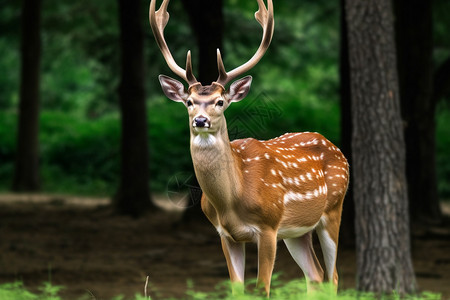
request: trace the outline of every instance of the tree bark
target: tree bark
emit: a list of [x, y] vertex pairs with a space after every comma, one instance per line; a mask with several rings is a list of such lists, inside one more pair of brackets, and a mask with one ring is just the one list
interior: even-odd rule
[[191, 26], [196, 39], [199, 50], [197, 55], [198, 63], [198, 80], [204, 85], [209, 85], [218, 78], [218, 72], [216, 51], [219, 47], [221, 51], [222, 57], [224, 53], [222, 45], [223, 37], [223, 14], [222, 9], [223, 5], [221, 0], [209, 1], [211, 0], [183, 0], [183, 5], [188, 13]]
[[392, 8], [390, 0], [347, 0], [346, 5], [351, 76], [352, 112], [353, 133], [352, 142], [353, 164], [353, 181], [356, 219], [355, 217], [357, 260], [357, 289], [381, 293], [390, 293], [396, 291], [401, 294], [414, 292], [416, 287], [414, 273], [411, 258], [407, 188], [405, 172], [405, 148], [399, 98]]
[[442, 213], [440, 207], [437, 189], [436, 163], [435, 116], [436, 103], [433, 98], [433, 70], [432, 59], [433, 41], [432, 18], [432, 1], [412, 0], [414, 1], [399, 0], [394, 2], [396, 10], [396, 20], [398, 63], [402, 115], [405, 126], [406, 158], [407, 173], [411, 220], [413, 224], [424, 223], [435, 223], [442, 220]]
[[121, 170], [119, 188], [115, 200], [115, 205], [118, 212], [136, 217], [154, 208], [150, 195], [149, 182], [149, 155], [147, 121], [144, 85], [144, 71], [143, 32], [141, 24], [141, 0], [119, 0], [120, 37], [121, 53], [121, 80], [119, 88], [119, 97], [121, 117]]
[[21, 50], [21, 71], [20, 94], [19, 113], [15, 172], [12, 189], [16, 191], [34, 191], [39, 190], [40, 186], [39, 165], [39, 118], [40, 96], [40, 72], [41, 50], [41, 38], [40, 34], [41, 26], [41, 0], [24, 0], [22, 6], [22, 10], [21, 35], [22, 39]]

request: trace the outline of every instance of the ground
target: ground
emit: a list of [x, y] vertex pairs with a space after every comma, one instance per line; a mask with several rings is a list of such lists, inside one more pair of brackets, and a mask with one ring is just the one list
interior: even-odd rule
[[[217, 284], [228, 278], [226, 264], [221, 251], [219, 238], [211, 225], [201, 220], [186, 224], [180, 221], [181, 212], [174, 210], [159, 212], [138, 220], [113, 214], [108, 205], [108, 199], [91, 199], [63, 196], [0, 194], [0, 283], [22, 280], [28, 288], [33, 289], [50, 279], [53, 284], [65, 286], [62, 295], [67, 299], [75, 299], [84, 295], [89, 299], [109, 299], [120, 294], [131, 297], [137, 293], [143, 294], [145, 279], [149, 275], [149, 294], [155, 299], [171, 296], [183, 297], [189, 279], [193, 281], [196, 290], [203, 291], [213, 290]], [[450, 299], [450, 229], [435, 228], [426, 230], [414, 229], [413, 248], [413, 259], [419, 287], [423, 290], [443, 293], [443, 299]], [[355, 251], [350, 247], [344, 245], [339, 248], [338, 267], [341, 288], [353, 288], [355, 284]], [[282, 281], [304, 276], [289, 256], [284, 245], [279, 243], [275, 272], [280, 272]], [[257, 265], [255, 246], [248, 246], [246, 276], [255, 278]], [[158, 202], [164, 204], [164, 198]]]

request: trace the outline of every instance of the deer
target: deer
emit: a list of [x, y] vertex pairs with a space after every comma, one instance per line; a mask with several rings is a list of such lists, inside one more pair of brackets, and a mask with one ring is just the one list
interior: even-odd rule
[[313, 246], [312, 233], [316, 232], [322, 249], [327, 278], [337, 290], [338, 280], [336, 265], [339, 231], [343, 201], [349, 184], [349, 166], [343, 153], [321, 134], [308, 132], [287, 133], [281, 136], [265, 141], [249, 138], [235, 140], [230, 142], [224, 112], [231, 103], [240, 101], [247, 96], [253, 78], [249, 75], [235, 81], [227, 89], [226, 85], [237, 77], [247, 72], [257, 64], [265, 53], [271, 42], [274, 28], [273, 0], [267, 0], [267, 8], [263, 0], [257, 0], [259, 9], [254, 16], [263, 29], [262, 40], [255, 54], [245, 64], [226, 72], [219, 48], [217, 53], [218, 79], [209, 85], [202, 85], [193, 74], [190, 50], [187, 54], [185, 70], [175, 62], [164, 38], [164, 29], [169, 19], [167, 9], [169, 0], [163, 0], [159, 9], [155, 12], [155, 0], [150, 0], [149, 21], [158, 46], [169, 68], [189, 85], [187, 90], [180, 81], [161, 74], [159, 80], [164, 94], [173, 101], [183, 103], [188, 110], [190, 133], [190, 151], [196, 177], [202, 190], [201, 207], [207, 218], [217, 230], [227, 265], [232, 286], [244, 286], [245, 260], [245, 246], [247, 242], [257, 243], [258, 263], [257, 285], [269, 296], [278, 240], [283, 240], [289, 252], [305, 275], [308, 289], [312, 284], [324, 282], [324, 272], [316, 256]]

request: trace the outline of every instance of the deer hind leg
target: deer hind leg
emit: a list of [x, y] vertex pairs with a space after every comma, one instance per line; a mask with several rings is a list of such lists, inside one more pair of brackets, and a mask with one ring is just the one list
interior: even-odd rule
[[235, 242], [228, 239], [222, 236], [221, 239], [222, 247], [226, 260], [230, 278], [232, 285], [232, 290], [233, 294], [243, 292], [244, 288], [245, 260], [245, 243], [241, 242]]
[[332, 282], [337, 290], [338, 280], [338, 275], [336, 267], [337, 253], [338, 242], [340, 221], [340, 212], [335, 214], [329, 214], [324, 218], [322, 218], [321, 223], [317, 226], [316, 230], [320, 243], [324, 257], [324, 261], [327, 272], [328, 281]]
[[324, 272], [315, 254], [312, 242], [312, 232], [309, 232], [300, 237], [285, 239], [284, 240], [288, 250], [295, 261], [299, 266], [302, 270], [306, 277], [308, 290], [312, 289], [311, 283], [319, 283], [323, 281], [323, 276]]

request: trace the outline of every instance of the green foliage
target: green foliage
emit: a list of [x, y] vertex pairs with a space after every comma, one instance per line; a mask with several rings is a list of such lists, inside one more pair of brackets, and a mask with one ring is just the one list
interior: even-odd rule
[[442, 199], [449, 200], [450, 198], [450, 160], [448, 155], [450, 146], [450, 110], [447, 108], [446, 110], [443, 103], [438, 110], [437, 127], [436, 131], [437, 147], [437, 156], [436, 161], [438, 168], [437, 167], [438, 184], [438, 188], [439, 194]]
[[[41, 171], [43, 179], [43, 189], [47, 191], [60, 192], [68, 192], [80, 194], [109, 195], [115, 191], [119, 167], [119, 119], [116, 114], [106, 115], [101, 118], [93, 120], [82, 118], [56, 111], [44, 111], [40, 117]], [[15, 139], [17, 114], [9, 112], [0, 112], [0, 134], [1, 138], [0, 153], [2, 160], [0, 167], [1, 189], [8, 189], [11, 183], [13, 168], [15, 148]]]
[[[303, 280], [295, 280], [285, 283], [277, 279], [277, 274], [275, 274], [272, 283], [270, 299], [278, 300], [327, 300], [331, 299], [338, 300], [409, 300], [440, 300], [442, 295], [429, 292], [423, 292], [419, 294], [402, 296], [394, 292], [390, 295], [376, 295], [372, 293], [367, 293], [349, 289], [340, 291], [336, 295], [334, 288], [331, 284], [324, 284], [315, 287], [313, 291], [306, 292], [306, 282]], [[189, 280], [186, 296], [181, 299], [204, 300], [230, 299], [243, 300], [267, 299], [262, 290], [251, 288], [255, 286], [255, 279], [246, 283], [246, 291], [235, 289], [233, 294], [231, 284], [227, 281], [219, 284], [214, 292], [200, 292], [195, 290], [193, 282]], [[43, 284], [39, 289], [40, 293], [30, 293], [21, 282], [15, 282], [0, 284], [0, 299], [5, 300], [63, 300], [58, 294], [62, 288], [61, 286], [55, 286], [48, 282]], [[151, 297], [145, 297], [137, 293], [132, 300], [151, 300]], [[120, 295], [112, 298], [112, 300], [123, 300], [128, 299]], [[173, 300], [177, 298], [169, 298]]]
[[[295, 280], [285, 283], [278, 280], [275, 273], [275, 279], [272, 280], [270, 299], [289, 300], [295, 300], [299, 299], [306, 300], [327, 300], [331, 299], [340, 300], [352, 300], [356, 299], [361, 300], [398, 300], [402, 299], [409, 300], [437, 300], [441, 299], [441, 295], [435, 293], [425, 292], [415, 295], [410, 295], [402, 296], [394, 292], [390, 295], [376, 295], [372, 293], [360, 292], [352, 289], [339, 291], [336, 295], [333, 284], [325, 283], [319, 286], [315, 286], [314, 289], [307, 292], [305, 280]], [[262, 290], [254, 289], [255, 283], [255, 279], [246, 283], [246, 291], [240, 290], [232, 292], [232, 285], [228, 282], [221, 283], [217, 286], [216, 291], [207, 293], [195, 291], [192, 283], [188, 285], [187, 298], [192, 300], [221, 299], [235, 299], [240, 300], [267, 299]]]
[[65, 192], [75, 188], [81, 193], [108, 194], [116, 190], [111, 190], [117, 181], [119, 169], [119, 119], [117, 115], [107, 115], [99, 119], [91, 120], [68, 115], [60, 112], [46, 112], [41, 115], [41, 152], [42, 158], [43, 170], [43, 181], [45, 189], [61, 192]]
[[39, 288], [40, 292], [39, 294], [32, 293], [26, 290], [22, 282], [15, 282], [13, 283], [8, 283], [0, 284], [0, 299], [5, 300], [57, 300], [61, 300], [57, 293], [63, 288], [59, 286], [55, 286], [50, 283], [46, 282]]

